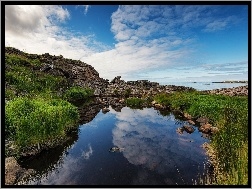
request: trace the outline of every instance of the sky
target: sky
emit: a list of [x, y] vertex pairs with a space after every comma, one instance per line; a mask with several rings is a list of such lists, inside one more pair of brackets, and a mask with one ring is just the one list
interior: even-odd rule
[[10, 46], [29, 53], [40, 54], [49, 53], [53, 55], [62, 55], [66, 58], [80, 60], [94, 67], [99, 73], [102, 78], [111, 80], [116, 76], [121, 76], [124, 81], [145, 79], [165, 84], [172, 82], [187, 82], [239, 80], [248, 80], [248, 6], [243, 5], [128, 5], [23, 5], [5, 5], [5, 46]]

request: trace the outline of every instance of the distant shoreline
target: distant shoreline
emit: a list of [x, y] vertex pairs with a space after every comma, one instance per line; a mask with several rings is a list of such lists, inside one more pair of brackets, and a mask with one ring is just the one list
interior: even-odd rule
[[215, 82], [190, 82], [193, 83], [248, 83], [248, 81], [217, 81]]
[[214, 83], [248, 83], [248, 81], [222, 81], [220, 82], [211, 82]]

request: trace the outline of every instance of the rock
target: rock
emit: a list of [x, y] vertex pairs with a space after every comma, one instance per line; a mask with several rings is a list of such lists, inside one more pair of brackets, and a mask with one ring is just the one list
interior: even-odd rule
[[109, 109], [105, 107], [105, 108], [102, 109], [102, 112], [105, 114], [110, 111]]
[[42, 68], [41, 67], [40, 71], [47, 72], [51, 69], [53, 69], [53, 65], [51, 64], [44, 64]]
[[21, 168], [14, 157], [7, 157], [9, 158], [5, 158], [5, 184], [8, 185], [13, 185], [20, 181], [31, 174], [34, 173], [34, 170], [30, 169], [26, 170], [28, 169]]
[[155, 100], [150, 103], [153, 105], [157, 104], [157, 103]]
[[203, 124], [205, 125], [201, 125], [198, 130], [203, 133], [207, 133], [206, 134], [210, 132], [211, 130], [212, 125], [210, 124]]
[[120, 98], [119, 103], [125, 103], [125, 99], [121, 99]]
[[157, 108], [162, 108], [160, 109], [164, 108], [161, 104], [155, 104], [154, 107]]
[[192, 118], [192, 116], [190, 114], [186, 113], [184, 113], [184, 117], [189, 120], [193, 119]]
[[191, 126], [185, 125], [183, 127], [186, 132], [190, 134], [194, 132], [195, 129]]
[[96, 88], [94, 92], [95, 97], [96, 96], [100, 96], [102, 92], [99, 88]]
[[195, 122], [191, 120], [188, 120], [188, 123], [192, 125], [195, 125]]
[[180, 128], [177, 128], [176, 132], [180, 134], [183, 134], [184, 128], [182, 127], [178, 127]]
[[210, 128], [211, 134], [214, 134], [218, 132], [220, 130], [216, 127], [211, 126], [213, 127]]
[[208, 123], [209, 119], [206, 117], [201, 117], [197, 119], [196, 122], [200, 123], [202, 125]]
[[120, 81], [121, 76], [117, 76], [110, 82], [113, 83], [119, 83]]

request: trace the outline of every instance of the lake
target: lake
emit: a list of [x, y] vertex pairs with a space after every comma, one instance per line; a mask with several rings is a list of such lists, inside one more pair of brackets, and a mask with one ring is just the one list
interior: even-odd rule
[[[110, 107], [110, 112], [104, 114], [100, 110], [91, 122], [80, 125], [77, 130], [73, 132], [67, 143], [56, 148], [45, 151], [35, 157], [27, 159], [20, 160], [21, 167], [36, 169], [36, 175], [22, 183], [32, 185], [192, 185], [195, 180], [206, 171], [207, 159], [205, 152], [201, 145], [209, 140], [203, 137], [196, 127], [194, 132], [191, 134], [186, 133], [180, 134], [176, 132], [177, 128], [181, 127], [185, 124], [189, 125], [187, 121], [179, 120], [171, 112], [161, 112], [153, 108], [133, 109], [126, 107], [122, 108], [121, 112], [117, 112]], [[110, 152], [110, 147], [117, 146], [122, 150], [118, 152]]]
[[172, 85], [183, 86], [195, 88], [195, 89], [200, 91], [203, 90], [222, 89], [220, 88], [231, 88], [241, 86], [245, 86], [249, 84], [243, 83], [220, 83], [204, 82], [195, 82], [197, 83], [191, 82], [170, 82], [168, 83], [159, 83], [162, 85]]

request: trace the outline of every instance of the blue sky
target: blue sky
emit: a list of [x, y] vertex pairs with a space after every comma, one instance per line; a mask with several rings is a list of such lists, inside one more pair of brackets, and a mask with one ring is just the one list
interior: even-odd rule
[[244, 5], [169, 5], [156, 6], [146, 5], [121, 6], [103, 5], [66, 5], [62, 6], [56, 5], [27, 5], [23, 6], [9, 5], [5, 7], [5, 45], [15, 47], [26, 52], [41, 54], [49, 52], [54, 55], [62, 55], [67, 58], [80, 60], [91, 65], [99, 72], [101, 77], [112, 80], [116, 75], [121, 75], [124, 80], [146, 79], [162, 83], [192, 81], [248, 80], [248, 7]]

